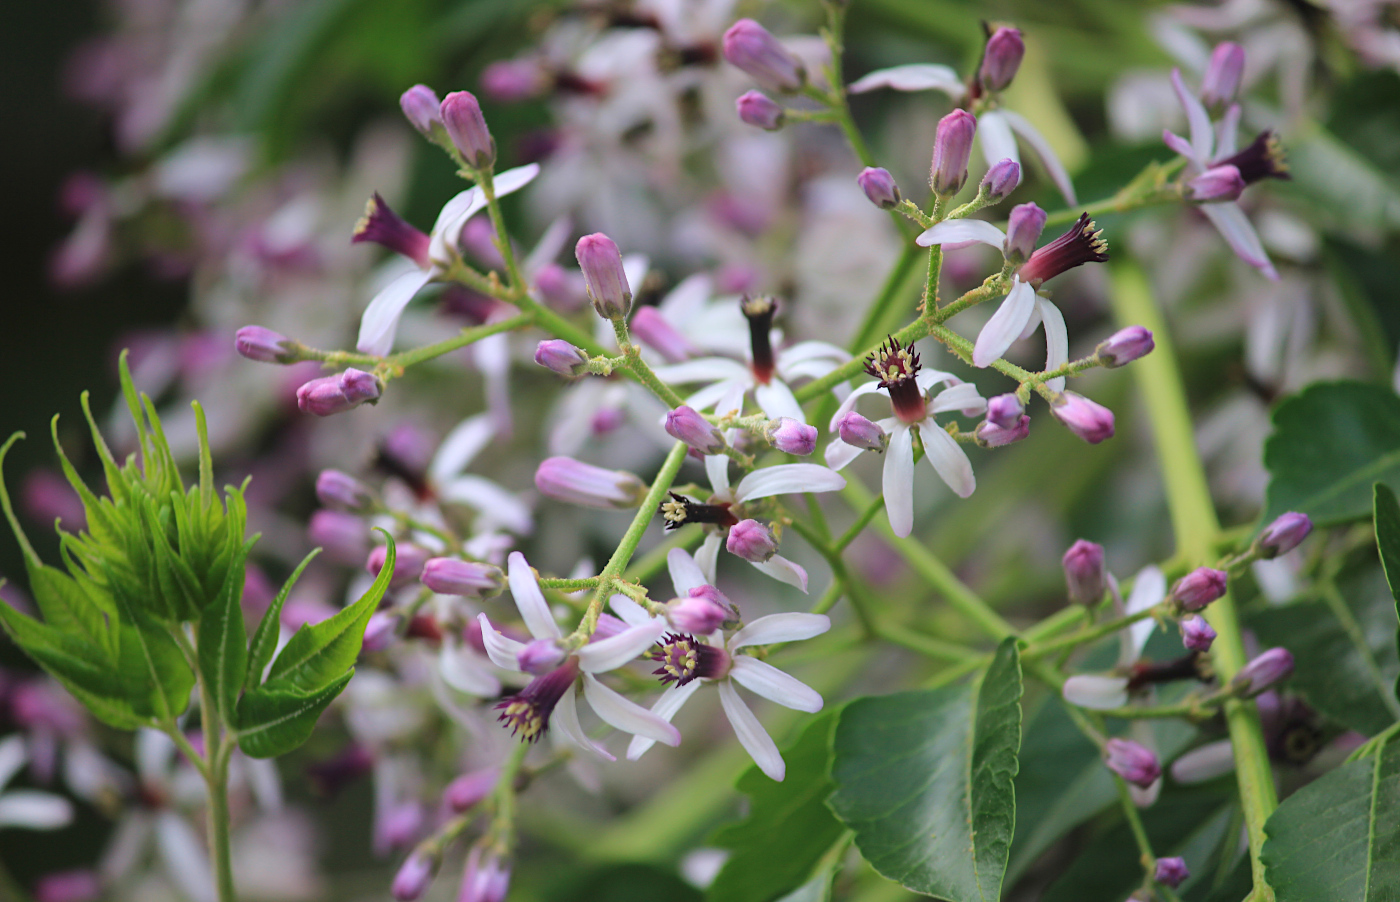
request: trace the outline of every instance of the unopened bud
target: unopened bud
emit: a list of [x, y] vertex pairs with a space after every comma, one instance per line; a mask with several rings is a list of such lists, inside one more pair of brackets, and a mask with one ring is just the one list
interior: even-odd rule
[[1161, 776], [1161, 767], [1156, 755], [1150, 750], [1138, 743], [1120, 738], [1113, 738], [1108, 740], [1105, 747], [1106, 765], [1126, 781], [1141, 788], [1147, 788]]
[[818, 433], [816, 428], [788, 417], [780, 417], [770, 423], [767, 432], [768, 441], [780, 451], [799, 456], [809, 456], [815, 449]]
[[1051, 413], [1080, 438], [1091, 444], [1097, 444], [1113, 436], [1115, 429], [1115, 421], [1112, 411], [1074, 392], [1064, 392], [1057, 396], [1051, 404]]
[[440, 102], [434, 91], [426, 86], [420, 84], [409, 89], [401, 95], [400, 102], [404, 114], [413, 127], [426, 137], [435, 140], [443, 133], [443, 122], [440, 111]]
[[509, 889], [510, 879], [510, 867], [493, 852], [483, 850], [481, 846], [475, 846], [469, 854], [457, 902], [504, 902]]
[[1201, 100], [1207, 107], [1216, 106], [1224, 106], [1234, 101], [1241, 83], [1245, 62], [1245, 52], [1242, 46], [1233, 42], [1222, 42], [1213, 49], [1202, 81]]
[[1010, 429], [1017, 425], [1024, 412], [1024, 406], [1014, 393], [1008, 393], [995, 396], [987, 401], [986, 412], [986, 421], [1002, 429]]
[[1246, 698], [1255, 696], [1291, 675], [1294, 668], [1294, 659], [1292, 653], [1280, 647], [1267, 650], [1248, 662], [1234, 677], [1231, 682], [1231, 688], [1239, 695]]
[[1103, 366], [1111, 368], [1121, 366], [1136, 360], [1151, 352], [1155, 347], [1152, 332], [1144, 327], [1134, 325], [1120, 330], [1098, 345], [1096, 349], [1097, 358]]
[[1007, 236], [1004, 248], [1004, 254], [1007, 260], [1013, 263], [1018, 263], [1026, 261], [1034, 251], [1048, 217], [1047, 213], [1032, 202], [1015, 206], [1009, 216]]
[[1022, 415], [1010, 428], [1004, 428], [988, 421], [979, 424], [974, 431], [974, 438], [981, 445], [988, 448], [1004, 446], [1022, 440], [1028, 436], [1029, 432], [1030, 416]]
[[736, 110], [741, 121], [749, 125], [766, 130], [773, 131], [780, 129], [784, 125], [785, 113], [782, 107], [761, 92], [750, 90], [736, 99]]
[[362, 403], [376, 401], [382, 393], [382, 382], [372, 374], [351, 368], [338, 375], [318, 378], [304, 384], [297, 391], [298, 408], [305, 412], [320, 416], [328, 416], [350, 410]]
[[576, 246], [576, 258], [584, 275], [586, 291], [599, 316], [611, 320], [625, 319], [630, 309], [632, 296], [618, 247], [609, 237], [602, 233], [595, 233], [580, 238]]
[[1271, 559], [1294, 550], [1312, 532], [1312, 522], [1306, 514], [1295, 512], [1289, 512], [1281, 515], [1268, 525], [1256, 540], [1255, 548], [1258, 558]]
[[486, 169], [494, 163], [496, 155], [495, 143], [486, 124], [478, 101], [470, 92], [459, 91], [448, 94], [444, 99], [440, 108], [441, 119], [453, 144], [468, 164], [477, 169]]
[[763, 524], [753, 519], [747, 519], [740, 522], [730, 529], [726, 542], [727, 550], [739, 557], [752, 562], [764, 562], [772, 558], [778, 547], [771, 530]]
[[412, 902], [421, 898], [430, 886], [436, 874], [440, 861], [438, 856], [415, 850], [405, 861], [393, 879], [391, 886], [391, 893], [397, 902]]
[[1201, 610], [1224, 595], [1227, 591], [1228, 575], [1225, 571], [1204, 567], [1200, 567], [1178, 580], [1169, 596], [1182, 610], [1194, 612]]
[[1002, 27], [997, 29], [987, 41], [978, 77], [981, 84], [986, 91], [993, 92], [1004, 90], [1014, 78], [1023, 59], [1025, 48], [1020, 31], [1014, 28]]
[[362, 649], [367, 652], [374, 652], [383, 651], [393, 644], [396, 634], [399, 618], [393, 611], [376, 611], [367, 622], [362, 642]]
[[731, 617], [730, 611], [706, 596], [693, 594], [683, 598], [677, 598], [667, 603], [666, 617], [670, 624], [678, 630], [696, 635], [708, 635], [717, 629]]
[[656, 351], [670, 363], [677, 363], [687, 359], [695, 354], [695, 347], [689, 340], [672, 326], [654, 306], [640, 306], [633, 314], [629, 323], [630, 332], [637, 340]]
[[837, 423], [838, 433], [842, 441], [851, 446], [883, 453], [888, 444], [889, 436], [880, 426], [854, 411], [848, 411]]
[[728, 62], [752, 77], [766, 90], [782, 93], [792, 93], [801, 89], [806, 79], [803, 63], [761, 25], [751, 19], [740, 19], [725, 32], [722, 43], [723, 55]]
[[972, 144], [976, 131], [976, 116], [960, 108], [948, 114], [939, 122], [935, 138], [929, 185], [936, 194], [946, 197], [956, 194], [966, 181]]
[[534, 358], [536, 363], [562, 376], [578, 376], [587, 369], [588, 357], [582, 350], [562, 339], [551, 339], [539, 342]]
[[238, 353], [245, 358], [259, 362], [276, 363], [290, 363], [299, 359], [295, 352], [288, 349], [290, 340], [278, 333], [260, 326], [252, 325], [240, 328], [235, 334], [235, 347]]
[[1190, 877], [1190, 871], [1182, 857], [1165, 857], [1156, 859], [1154, 877], [1154, 881], [1176, 889], [1182, 883]]
[[484, 768], [458, 776], [444, 789], [444, 799], [454, 812], [461, 813], [474, 807], [488, 797], [501, 776], [498, 768]]
[[[390, 580], [390, 589], [397, 589], [418, 578], [421, 574], [429, 556], [429, 552], [421, 547], [400, 541], [396, 546], [394, 570]], [[381, 545], [374, 548], [370, 553], [366, 562], [366, 571], [377, 577], [387, 561], [388, 547]]]
[[1215, 631], [1203, 617], [1193, 615], [1182, 619], [1179, 624], [1184, 646], [1193, 651], [1208, 651], [1217, 635]]
[[1186, 184], [1186, 198], [1192, 202], [1201, 203], [1232, 202], [1239, 199], [1247, 184], [1239, 170], [1235, 165], [1223, 164], [1211, 168], [1189, 180]]
[[491, 564], [467, 561], [444, 557], [430, 558], [424, 565], [419, 578], [424, 586], [437, 594], [471, 597], [489, 597], [499, 594], [504, 588], [505, 578], [500, 568]]
[[646, 495], [647, 487], [635, 475], [622, 471], [607, 470], [566, 457], [551, 457], [543, 461], [538, 468], [535, 477], [536, 487], [542, 494], [559, 501], [600, 509], [625, 509], [637, 507]]
[[901, 195], [899, 188], [890, 172], [884, 168], [868, 167], [861, 171], [857, 178], [858, 183], [867, 198], [880, 209], [892, 209], [900, 203]]
[[491, 63], [482, 71], [480, 79], [481, 90], [493, 100], [505, 103], [518, 102], [539, 96], [549, 89], [551, 82], [549, 74], [536, 59], [527, 57], [509, 60], [502, 60]]
[[980, 184], [979, 191], [989, 203], [995, 203], [1002, 200], [1018, 187], [1021, 179], [1021, 167], [1018, 161], [1010, 159], [1003, 159], [990, 167]]
[[374, 500], [373, 492], [364, 484], [350, 475], [338, 470], [328, 469], [321, 472], [318, 476], [315, 489], [318, 500], [326, 507], [346, 511], [361, 511], [371, 506]]
[[664, 428], [668, 434], [704, 455], [714, 455], [722, 452], [727, 444], [722, 433], [698, 412], [687, 406], [681, 406], [669, 412], [666, 416]]
[[1106, 575], [1103, 546], [1082, 539], [1075, 542], [1067, 551], [1062, 559], [1069, 599], [1073, 602], [1089, 606], [1095, 605], [1102, 600], [1106, 587]]

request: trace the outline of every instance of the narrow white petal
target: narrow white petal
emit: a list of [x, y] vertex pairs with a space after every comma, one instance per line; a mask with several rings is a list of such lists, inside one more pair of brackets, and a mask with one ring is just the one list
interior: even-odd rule
[[754, 471], [741, 480], [734, 493], [735, 501], [741, 503], [745, 501], [782, 494], [806, 492], [814, 493], [836, 491], [845, 487], [846, 481], [843, 476], [822, 465], [800, 463], [779, 465]]
[[724, 545], [725, 537], [716, 533], [708, 534], [694, 556], [695, 563], [700, 569], [705, 578], [705, 585], [716, 585], [717, 562], [720, 549]]
[[529, 184], [539, 174], [540, 166], [536, 163], [531, 163], [526, 165], [509, 169], [494, 175], [493, 182], [495, 193], [498, 197], [506, 196], [519, 190]]
[[283, 797], [281, 776], [273, 759], [256, 759], [240, 756], [239, 761], [245, 772], [253, 796], [260, 808], [268, 812], [279, 812], [283, 806]]
[[1103, 710], [1119, 707], [1127, 704], [1127, 682], [1126, 678], [1097, 675], [1076, 675], [1068, 678], [1063, 685], [1062, 693], [1065, 700], [1080, 707]]
[[843, 363], [851, 359], [851, 355], [842, 348], [828, 342], [817, 340], [806, 340], [795, 344], [778, 352], [777, 357], [777, 365], [780, 372], [786, 366], [816, 359], [828, 360], [838, 363]]
[[1038, 302], [1034, 307], [1032, 314], [1017, 340], [1025, 340], [1031, 337], [1040, 326], [1042, 322], [1041, 306]]
[[1029, 284], [1013, 277], [1013, 285], [1008, 295], [978, 335], [973, 352], [973, 364], [980, 368], [986, 367], [1002, 356], [1020, 334], [1035, 307], [1036, 293]]
[[168, 780], [170, 765], [174, 758], [176, 750], [174, 742], [165, 734], [150, 728], [142, 728], [137, 731], [135, 742], [135, 758], [138, 775], [143, 783], [162, 785]]
[[758, 562], [750, 562], [752, 566], [774, 579], [797, 588], [804, 594], [808, 592], [808, 575], [804, 568], [780, 555], [775, 554], [768, 561]]
[[959, 219], [940, 222], [926, 230], [915, 239], [915, 243], [922, 247], [941, 245], [964, 244], [972, 242], [978, 242], [992, 246], [1000, 250], [1006, 242], [1006, 235], [992, 223], [981, 220], [967, 219]]
[[916, 385], [922, 393], [927, 393], [935, 385], [941, 382], [948, 382], [954, 385], [958, 384], [962, 381], [953, 374], [944, 371], [929, 369], [922, 369], [915, 376]]
[[[438, 655], [438, 670], [444, 682], [456, 690], [483, 698], [498, 696], [501, 688], [500, 683], [485, 660], [471, 649], [460, 642], [443, 640]], [[482, 623], [483, 638], [492, 662], [497, 662], [497, 653], [492, 653], [489, 634], [499, 637], [500, 643], [514, 643]], [[516, 662], [515, 654], [510, 654], [509, 661]], [[495, 650], [498, 654], [501, 649], [499, 644]], [[517, 665], [509, 669], [519, 669]]]
[[178, 815], [167, 811], [158, 815], [156, 821], [157, 849], [172, 880], [182, 893], [194, 902], [216, 902], [217, 898], [212, 870], [202, 842], [189, 824]]
[[[1135, 576], [1133, 589], [1126, 603], [1125, 613], [1131, 615], [1151, 608], [1165, 598], [1167, 588], [1166, 577], [1157, 567], [1150, 565], [1145, 567]], [[1120, 663], [1130, 664], [1139, 658], [1145, 645], [1157, 625], [1154, 619], [1145, 619], [1130, 626], [1128, 632], [1128, 644], [1124, 649]]]
[[463, 420], [443, 439], [429, 467], [429, 476], [436, 483], [442, 483], [462, 472], [491, 441], [495, 434], [495, 429], [488, 414], [478, 414]]
[[377, 294], [363, 313], [356, 348], [364, 353], [380, 356], [390, 354], [400, 318], [407, 305], [431, 278], [432, 273], [415, 269], [396, 278]]
[[[1068, 362], [1069, 344], [1065, 320], [1059, 308], [1050, 301], [1037, 297], [1037, 304], [1044, 326], [1047, 349], [1047, 354], [1045, 367], [1047, 371], [1056, 369]], [[1064, 376], [1048, 380], [1045, 384], [1054, 391], [1064, 391], [1066, 381]]]
[[727, 645], [732, 650], [747, 646], [806, 640], [825, 633], [830, 629], [830, 620], [826, 615], [805, 613], [789, 612], [764, 616], [743, 627], [731, 637]]
[[881, 88], [887, 88], [907, 92], [930, 90], [942, 91], [955, 101], [962, 98], [965, 88], [957, 73], [949, 67], [937, 64], [907, 64], [873, 71], [847, 86], [847, 93], [858, 94]]
[[578, 650], [577, 655], [580, 668], [587, 673], [599, 673], [616, 669], [631, 661], [654, 644], [667, 627], [665, 621], [655, 617], [647, 623], [631, 627], [623, 632], [609, 638], [589, 643]]
[[1155, 803], [1160, 793], [1163, 781], [1160, 775], [1148, 788], [1142, 788], [1130, 783], [1127, 788], [1134, 805], [1139, 808], [1147, 808]]
[[[672, 686], [665, 691], [651, 709], [652, 713], [669, 723], [687, 700], [703, 685], [700, 680], [693, 680], [683, 686]], [[655, 744], [655, 740], [640, 735], [634, 737], [629, 744], [626, 756], [629, 760], [636, 760]]]
[[1215, 158], [1227, 158], [1236, 152], [1236, 147], [1238, 127], [1241, 115], [1241, 108], [1239, 104], [1232, 104], [1216, 126]]
[[737, 656], [733, 661], [731, 676], [734, 681], [761, 696], [791, 709], [812, 713], [820, 711], [824, 704], [820, 694], [800, 681], [777, 668], [750, 656]]
[[854, 388], [838, 407], [829, 424], [828, 431], [836, 432], [840, 419], [855, 407], [856, 403], [861, 397], [879, 391], [879, 382], [865, 382]]
[[478, 621], [482, 632], [483, 642], [488, 656], [493, 663], [505, 670], [520, 671], [517, 655], [525, 648], [525, 644], [504, 636], [492, 625], [485, 613], [478, 613]]
[[[440, 236], [447, 224], [460, 217], [478, 203], [484, 203], [483, 195], [479, 188], [474, 187], [464, 190], [453, 196], [442, 207], [431, 231], [434, 238]], [[445, 255], [429, 252], [436, 259], [446, 259]]]
[[926, 457], [940, 477], [959, 497], [967, 498], [976, 490], [975, 478], [970, 461], [959, 443], [943, 429], [931, 421], [926, 421], [926, 428], [920, 429]]
[[776, 745], [758, 720], [727, 679], [719, 683], [719, 694], [724, 711], [733, 728], [740, 743], [751, 756], [760, 769], [774, 781], [783, 781], [785, 774], [785, 764]]
[[625, 595], [615, 594], [610, 597], [610, 605], [616, 616], [630, 626], [637, 626], [650, 622], [653, 618], [636, 602]]
[[582, 728], [577, 711], [575, 687], [570, 686], [558, 702], [550, 719], [550, 725], [558, 728], [559, 734], [572, 745], [584, 751], [597, 755], [607, 761], [616, 761], [615, 757], [611, 754], [599, 743], [592, 740]]
[[1256, 232], [1241, 208], [1236, 203], [1213, 203], [1200, 205], [1196, 208], [1209, 219], [1237, 255], [1247, 263], [1259, 269], [1268, 279], [1277, 280], [1278, 276], [1267, 255]]
[[964, 383], [945, 389], [933, 398], [929, 409], [931, 413], [938, 413], [968, 410], [975, 408], [985, 411], [986, 401], [980, 394], [975, 384], [969, 383]]
[[833, 361], [824, 359], [812, 359], [786, 363], [779, 363], [778, 374], [785, 382], [792, 382], [803, 378], [812, 379], [823, 378], [837, 368], [839, 364]]
[[534, 574], [524, 556], [519, 552], [512, 552], [508, 558], [508, 581], [511, 593], [524, 622], [534, 638], [560, 638], [562, 634], [552, 615]]
[[622, 259], [624, 273], [628, 286], [640, 286], [644, 283], [646, 275], [650, 268], [650, 260], [646, 254], [626, 254]]
[[754, 381], [751, 373], [744, 376], [721, 384], [723, 390], [714, 405], [714, 412], [722, 416], [742, 413], [745, 395], [750, 388], [754, 386]]
[[687, 361], [681, 363], [658, 367], [654, 371], [660, 380], [669, 384], [680, 384], [726, 380], [748, 375], [749, 369], [736, 361], [725, 358], [711, 357]]
[[980, 115], [977, 124], [977, 136], [980, 142], [984, 159], [988, 167], [992, 166], [1003, 159], [1010, 159], [1020, 163], [1019, 153], [1015, 137], [1004, 110], [993, 110]]
[[54, 794], [37, 790], [13, 790], [0, 795], [0, 828], [13, 827], [37, 830], [54, 830], [65, 826], [72, 821], [73, 808], [69, 800]]
[[[1189, 160], [1193, 159], [1194, 151], [1189, 141], [1175, 134], [1169, 130], [1164, 130], [1162, 137], [1168, 148]], [[1205, 161], [1196, 161], [1201, 168], [1208, 166]]]
[[708, 479], [715, 494], [721, 496], [727, 496], [730, 486], [728, 468], [729, 470], [729, 458], [723, 454], [706, 456], [703, 461]]
[[1195, 94], [1188, 90], [1185, 86], [1179, 69], [1174, 68], [1171, 75], [1173, 87], [1179, 101], [1187, 117], [1190, 139], [1195, 160], [1204, 166], [1212, 157], [1214, 135], [1208, 113]]
[[899, 537], [906, 537], [912, 532], [913, 514], [913, 476], [914, 464], [912, 448], [912, 436], [908, 427], [901, 424], [891, 434], [889, 445], [886, 450], [882, 478], [882, 488], [887, 515], [892, 531]]
[[681, 738], [677, 729], [665, 720], [631, 701], [604, 685], [592, 674], [583, 673], [584, 694], [592, 708], [603, 721], [620, 730], [637, 735], [642, 735], [671, 746], [679, 745]]
[[667, 564], [675, 592], [678, 597], [688, 596], [692, 589], [709, 584], [704, 573], [687, 551], [681, 548], [672, 548], [667, 555]]
[[755, 400], [764, 413], [772, 419], [788, 417], [806, 424], [805, 414], [792, 392], [784, 382], [774, 378], [768, 385], [760, 384], [755, 387]]
[[1071, 180], [1063, 165], [1049, 143], [1029, 121], [1019, 114], [1008, 110], [1002, 112], [1011, 127], [1021, 139], [1031, 146], [1066, 201], [1071, 206], [1077, 204], [1076, 194]]
[[11, 735], [0, 741], [0, 788], [7, 784], [19, 770], [23, 767], [27, 760], [27, 754], [23, 736], [17, 733]]
[[836, 471], [843, 469], [858, 457], [865, 449], [850, 445], [836, 437], [828, 444], [824, 451], [824, 457], [828, 467]]
[[505, 529], [518, 534], [527, 534], [533, 530], [533, 517], [529, 506], [512, 493], [483, 477], [472, 475], [461, 475], [440, 486], [438, 496], [441, 501], [465, 504], [475, 509], [480, 515], [478, 523], [497, 524]]
[[1174, 779], [1179, 783], [1187, 785], [1204, 782], [1231, 772], [1235, 767], [1232, 744], [1230, 740], [1225, 739], [1203, 745], [1179, 756], [1171, 766], [1170, 771]]

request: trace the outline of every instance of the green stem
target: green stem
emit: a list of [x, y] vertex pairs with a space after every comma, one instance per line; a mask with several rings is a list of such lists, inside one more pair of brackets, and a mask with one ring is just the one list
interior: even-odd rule
[[[803, 403], [821, 396], [839, 384], [848, 380], [864, 371], [865, 357], [878, 351], [879, 342], [826, 375], [810, 382], [795, 390], [794, 394], [799, 402]], [[916, 320], [894, 334], [901, 344], [906, 346], [929, 335], [932, 329], [931, 324], [921, 320]]]
[[457, 336], [434, 344], [392, 355], [384, 359], [386, 363], [396, 368], [404, 368], [436, 358], [493, 335], [525, 328], [533, 323], [533, 317], [528, 314], [519, 314], [494, 322], [462, 330]]
[[1117, 632], [1139, 621], [1147, 619], [1157, 613], [1159, 609], [1155, 606], [1131, 615], [1098, 624], [1044, 643], [1031, 646], [1022, 652], [1022, 659], [1036, 659], [1065, 648], [1071, 648], [1088, 643]]
[[227, 792], [228, 764], [232, 749], [231, 742], [224, 736], [213, 696], [204, 680], [200, 679], [199, 683], [202, 733], [208, 756], [206, 762], [208, 837], [211, 861], [214, 868], [219, 902], [236, 902], [237, 898], [233, 881], [230, 846], [230, 815]]
[[883, 493], [875, 497], [840, 538], [832, 545], [832, 549], [839, 554], [847, 547], [860, 535], [871, 521], [884, 507]]
[[638, 381], [650, 390], [672, 410], [684, 405], [684, 401], [673, 389], [661, 381], [647, 363], [642, 359], [639, 346], [632, 342], [625, 321], [617, 320], [613, 324], [616, 337], [619, 347], [623, 352], [626, 362], [625, 366]]

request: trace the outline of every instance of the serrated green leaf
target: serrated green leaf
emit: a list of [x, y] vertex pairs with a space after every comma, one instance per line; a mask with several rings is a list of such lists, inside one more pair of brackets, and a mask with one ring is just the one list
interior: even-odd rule
[[1367, 517], [1372, 511], [1372, 485], [1379, 481], [1394, 489], [1400, 488], [1400, 397], [1387, 388], [1360, 382], [1317, 383], [1281, 403], [1273, 415], [1274, 432], [1265, 443], [1264, 462], [1272, 477], [1267, 490], [1267, 512], [1262, 519], [1265, 523], [1290, 510], [1306, 513], [1321, 527]]
[[320, 623], [303, 625], [290, 640], [273, 662], [265, 685], [269, 688], [292, 689], [302, 693], [314, 692], [332, 683], [353, 665], [359, 654], [365, 628], [388, 587], [395, 565], [395, 547], [392, 537], [388, 537], [386, 560], [376, 580], [359, 600]]
[[319, 552], [318, 548], [312, 550], [302, 561], [285, 582], [265, 613], [251, 640], [246, 675], [244, 683], [246, 689], [250, 690], [262, 683], [262, 677], [275, 652], [280, 626], [280, 612], [288, 596], [302, 573]]
[[[1378, 549], [1384, 575], [1396, 608], [1397, 618], [1400, 618], [1400, 502], [1392, 489], [1378, 482], [1374, 487], [1374, 523]], [[1394, 697], [1400, 698], [1400, 677], [1394, 687]], [[1397, 627], [1396, 643], [1400, 647], [1400, 627]]]
[[324, 687], [314, 692], [306, 693], [283, 687], [263, 686], [244, 694], [237, 704], [238, 744], [243, 753], [255, 758], [270, 758], [287, 753], [303, 744], [309, 737], [323, 711], [348, 683], [354, 674], [352, 669]]
[[1283, 802], [1266, 823], [1262, 859], [1278, 902], [1392, 902], [1400, 897], [1400, 742], [1390, 741], [1375, 755], [1341, 766], [1299, 790]]
[[190, 701], [190, 694], [195, 682], [195, 675], [180, 648], [164, 626], [143, 613], [130, 608], [123, 608], [121, 612], [122, 624], [118, 631], [118, 652], [116, 668], [120, 678], [123, 695], [138, 715], [166, 722], [184, 712]]
[[1022, 680], [1016, 641], [1008, 638], [999, 647], [979, 683], [856, 700], [842, 710], [834, 739], [832, 777], [837, 789], [828, 804], [855, 834], [856, 845], [878, 872], [912, 890], [955, 902], [994, 902], [999, 898], [1015, 822], [1014, 785], [1020, 740]]
[[257, 537], [244, 544], [229, 571], [222, 588], [214, 603], [206, 608], [198, 626], [198, 658], [202, 679], [216, 700], [219, 711], [225, 722], [232, 723], [236, 715], [236, 704], [247, 670], [247, 639], [241, 606], [246, 558]]
[[809, 724], [795, 743], [782, 752], [787, 769], [783, 782], [772, 781], [754, 765], [741, 776], [736, 787], [749, 798], [748, 815], [742, 822], [725, 827], [712, 838], [715, 845], [734, 851], [707, 891], [707, 899], [719, 902], [768, 902], [803, 885], [831, 846], [845, 831], [824, 803], [833, 788], [827, 773], [836, 714], [832, 711]]

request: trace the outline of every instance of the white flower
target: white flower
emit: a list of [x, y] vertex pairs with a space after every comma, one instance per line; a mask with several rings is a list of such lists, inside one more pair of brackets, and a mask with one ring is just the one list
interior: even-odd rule
[[[1123, 707], [1130, 701], [1128, 677], [1099, 674], [1069, 676], [1062, 688], [1062, 695], [1067, 701], [1080, 707], [1101, 710]], [[1121, 602], [1116, 581], [1110, 575], [1110, 587], [1114, 601], [1115, 612], [1120, 616], [1130, 616], [1146, 610], [1160, 603], [1166, 596], [1167, 586], [1165, 576], [1157, 567], [1149, 565], [1138, 572], [1134, 579], [1133, 589], [1125, 605]], [[1132, 624], [1120, 633], [1119, 668], [1125, 670], [1132, 667], [1139, 659], [1147, 641], [1156, 626], [1156, 620], [1145, 618]]]

